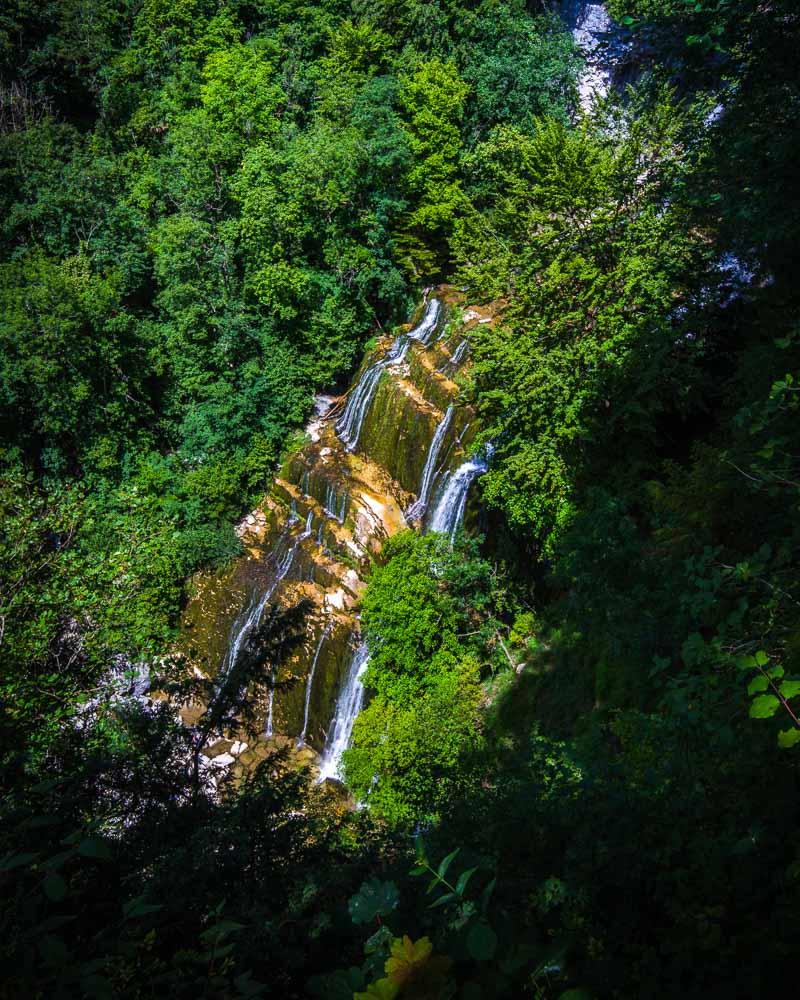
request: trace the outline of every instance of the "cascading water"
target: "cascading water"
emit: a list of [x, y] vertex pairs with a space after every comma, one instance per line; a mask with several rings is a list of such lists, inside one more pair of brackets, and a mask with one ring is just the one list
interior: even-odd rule
[[624, 84], [633, 82], [631, 71], [635, 72], [635, 65], [631, 65], [631, 43], [626, 31], [612, 20], [605, 3], [591, 0], [560, 0], [559, 5], [562, 16], [585, 62], [577, 83], [579, 106], [584, 113], [590, 113], [595, 103], [608, 95], [610, 91]]
[[330, 626], [327, 626], [323, 631], [318, 642], [308, 675], [305, 694], [303, 727], [296, 745], [298, 749], [304, 746], [308, 725], [311, 696], [316, 669], [322, 647], [330, 634]]
[[[305, 679], [303, 688], [274, 690], [280, 667], [274, 667], [261, 739], [282, 735], [301, 748], [327, 726], [327, 737], [320, 761], [320, 778], [341, 776], [341, 757], [351, 741], [354, 723], [365, 701], [363, 679], [369, 658], [365, 644], [353, 648], [347, 637], [358, 630], [354, 610], [363, 591], [365, 571], [386, 540], [411, 522], [454, 535], [463, 517], [471, 482], [486, 468], [486, 456], [462, 460], [470, 412], [457, 401], [457, 386], [436, 371], [443, 364], [450, 373], [468, 356], [469, 332], [476, 317], [471, 309], [463, 320], [464, 332], [451, 340], [435, 339], [443, 326], [444, 303], [455, 298], [455, 291], [445, 288], [428, 298], [421, 319], [412, 331], [398, 336], [381, 359], [371, 361], [358, 379], [338, 420], [328, 416], [336, 400], [318, 397], [314, 417], [308, 428], [308, 442], [288, 456], [263, 506], [246, 517], [237, 529], [248, 550], [241, 571], [224, 579], [252, 596], [231, 626], [224, 590], [207, 589], [207, 615], [193, 614], [191, 625], [217, 622], [229, 642], [220, 677], [235, 664], [272, 601], [288, 607], [304, 597], [317, 606], [315, 635], [308, 637], [298, 667]], [[264, 591], [252, 592], [254, 554], [266, 550]], [[410, 508], [408, 488], [419, 490]], [[320, 637], [320, 612], [327, 627]], [[316, 543], [299, 549], [309, 537]]]
[[326, 489], [326, 498], [324, 506], [324, 510], [333, 518], [343, 525], [346, 516], [347, 506], [347, 494], [343, 493], [340, 499], [336, 488], [329, 484]]
[[492, 450], [491, 446], [487, 445], [484, 452], [466, 461], [448, 477], [442, 488], [427, 525], [427, 530], [447, 534], [452, 541], [463, 519], [469, 490], [474, 480], [488, 470], [488, 465]]
[[349, 745], [355, 721], [361, 710], [364, 698], [364, 690], [362, 679], [369, 662], [369, 652], [365, 642], [361, 642], [353, 655], [345, 682], [337, 700], [333, 722], [321, 757], [318, 781], [340, 777], [341, 758]]
[[[265, 607], [279, 585], [284, 579], [290, 570], [299, 547], [305, 539], [309, 538], [313, 531], [313, 512], [309, 510], [303, 532], [297, 537], [279, 564], [272, 581], [259, 602], [259, 609], [258, 614], [254, 621], [254, 626], [259, 621]], [[268, 717], [266, 729], [267, 736], [273, 735], [274, 686], [271, 687], [269, 695]], [[273, 685], [275, 680], [274, 670], [272, 677]]]
[[417, 520], [422, 517], [428, 505], [435, 474], [437, 461], [446, 435], [451, 425], [455, 407], [451, 404], [447, 409], [435, 432], [427, 455], [417, 499], [409, 508], [406, 514], [407, 520]]
[[464, 360], [469, 349], [469, 340], [466, 338], [460, 342], [455, 351], [452, 357], [452, 365], [457, 368]]
[[[218, 682], [222, 682], [236, 662], [245, 640], [259, 623], [265, 608], [280, 582], [285, 578], [291, 567], [299, 544], [311, 534], [311, 524], [313, 520], [313, 514], [309, 512], [304, 531], [293, 540], [288, 530], [284, 532], [273, 553], [275, 569], [271, 581], [260, 596], [254, 595], [251, 602], [234, 622], [224, 660], [220, 668]], [[297, 519], [290, 516], [287, 528]]]
[[420, 324], [409, 333], [398, 337], [384, 357], [367, 368], [351, 392], [344, 410], [336, 425], [336, 431], [349, 452], [356, 451], [364, 421], [368, 412], [382, 374], [387, 368], [401, 363], [405, 358], [411, 339], [426, 345], [437, 325], [442, 307], [437, 298], [431, 298]]
[[432, 298], [428, 303], [422, 319], [418, 326], [411, 331], [408, 335], [410, 339], [415, 340], [427, 346], [432, 336], [438, 325], [441, 312], [441, 304], [438, 299]]
[[437, 371], [441, 374], [452, 374], [461, 365], [465, 358], [469, 349], [469, 341], [466, 337], [458, 345], [450, 358], [445, 361]]

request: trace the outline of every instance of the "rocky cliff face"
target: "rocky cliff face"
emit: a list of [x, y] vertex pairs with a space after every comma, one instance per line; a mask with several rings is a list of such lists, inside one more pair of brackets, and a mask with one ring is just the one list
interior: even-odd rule
[[578, 82], [578, 95], [581, 109], [586, 112], [590, 111], [594, 101], [607, 95], [612, 88], [620, 88], [634, 80], [636, 75], [637, 54], [632, 46], [626, 30], [612, 20], [604, 3], [581, 0], [557, 0], [556, 9], [565, 22], [585, 60], [585, 66]]
[[[239, 526], [247, 552], [223, 573], [201, 577], [185, 615], [182, 645], [194, 668], [210, 676], [225, 668], [269, 602], [289, 606], [304, 597], [312, 601], [304, 647], [280, 671], [277, 680], [293, 683], [263, 705], [264, 742], [290, 740], [307, 751], [322, 752], [333, 728], [339, 698], [358, 647], [358, 604], [371, 563], [388, 537], [409, 526], [424, 530], [451, 500], [446, 494], [452, 493], [476, 430], [473, 412], [460, 401], [458, 380], [469, 362], [469, 335], [475, 325], [492, 321], [490, 312], [464, 308], [457, 290], [444, 285], [431, 291], [410, 325], [381, 340], [365, 360], [349, 392], [341, 398], [320, 397], [303, 446], [286, 459], [262, 505]], [[463, 506], [451, 511], [451, 519], [463, 516]]]

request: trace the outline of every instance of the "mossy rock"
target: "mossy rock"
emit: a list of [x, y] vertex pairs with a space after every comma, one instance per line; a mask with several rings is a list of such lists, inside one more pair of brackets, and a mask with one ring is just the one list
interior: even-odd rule
[[321, 620], [316, 621], [303, 650], [278, 672], [278, 681], [295, 681], [289, 689], [276, 692], [273, 707], [273, 730], [297, 739], [302, 731], [308, 678], [314, 657], [325, 629], [330, 626], [330, 631], [320, 647], [309, 699], [309, 717], [305, 743], [321, 753], [335, 711], [336, 699], [352, 655], [351, 638], [354, 624], [336, 618], [332, 623]]
[[437, 409], [422, 405], [403, 390], [391, 373], [385, 372], [380, 381], [372, 405], [362, 428], [360, 448], [371, 460], [384, 467], [406, 492], [417, 493], [429, 447], [441, 415]]
[[427, 351], [411, 351], [407, 356], [410, 378], [421, 394], [436, 407], [443, 411], [456, 400], [458, 393], [458, 387], [436, 370], [449, 359], [449, 355], [438, 352], [431, 354], [431, 349]]

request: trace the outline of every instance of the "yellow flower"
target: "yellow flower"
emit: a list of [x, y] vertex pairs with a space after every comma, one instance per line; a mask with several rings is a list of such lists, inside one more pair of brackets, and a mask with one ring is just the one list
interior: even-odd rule
[[424, 965], [432, 951], [432, 944], [429, 938], [424, 937], [413, 943], [408, 936], [404, 935], [402, 939], [395, 939], [392, 945], [391, 954], [385, 965], [385, 970], [390, 980], [402, 986], [406, 981], [420, 966]]

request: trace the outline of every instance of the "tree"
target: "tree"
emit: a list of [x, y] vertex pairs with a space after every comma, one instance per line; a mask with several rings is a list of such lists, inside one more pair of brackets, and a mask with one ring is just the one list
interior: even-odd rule
[[459, 128], [469, 87], [461, 78], [454, 63], [433, 59], [421, 63], [413, 72], [400, 77], [400, 100], [407, 119], [406, 130], [414, 161], [405, 181], [412, 198], [412, 206], [397, 237], [405, 266], [416, 278], [433, 274], [442, 258], [441, 250], [458, 213], [461, 199], [461, 185], [458, 176], [458, 164], [462, 143]]

